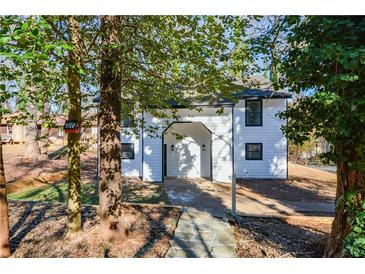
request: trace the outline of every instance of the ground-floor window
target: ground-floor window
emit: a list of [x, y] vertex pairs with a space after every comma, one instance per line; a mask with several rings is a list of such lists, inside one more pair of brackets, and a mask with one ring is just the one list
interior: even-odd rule
[[12, 125], [7, 125], [7, 132], [8, 134], [12, 134]]
[[134, 159], [134, 144], [132, 143], [122, 143], [122, 148], [121, 155], [122, 159]]
[[248, 160], [262, 160], [263, 158], [263, 147], [262, 143], [246, 143], [246, 145], [245, 150], [246, 148], [245, 159]]

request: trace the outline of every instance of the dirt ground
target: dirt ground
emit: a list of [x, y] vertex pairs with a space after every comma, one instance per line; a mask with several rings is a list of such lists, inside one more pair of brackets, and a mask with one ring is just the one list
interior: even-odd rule
[[129, 177], [124, 177], [122, 183], [123, 201], [127, 202], [136, 203], [159, 204], [165, 205], [170, 204], [166, 190], [165, 184], [154, 183], [143, 181], [137, 178]]
[[[289, 180], [238, 180], [237, 185], [237, 194], [254, 198], [264, 198], [277, 200], [296, 201], [310, 201], [333, 202], [335, 197], [336, 185], [336, 174], [331, 173], [295, 164], [289, 163]], [[67, 156], [57, 160], [47, 159], [36, 162], [32, 162], [23, 158], [24, 145], [4, 145], [4, 157], [6, 180], [10, 182], [27, 179], [67, 170]], [[137, 202], [140, 200], [149, 203], [166, 203], [168, 197], [162, 197], [161, 193], [165, 193], [164, 186], [143, 182], [134, 178], [127, 178], [123, 184], [127, 192], [131, 192], [131, 201]], [[81, 167], [82, 183], [88, 183], [94, 181], [96, 174], [96, 151], [88, 151], [81, 156]], [[217, 191], [227, 192], [230, 195], [229, 186], [225, 184], [216, 184]], [[160, 193], [156, 196], [154, 193]]]
[[[53, 159], [42, 159], [36, 162], [23, 158], [24, 152], [24, 144], [7, 144], [3, 146], [3, 154], [5, 169], [5, 175], [7, 183], [10, 183], [16, 181], [30, 179], [44, 175], [67, 170], [67, 156], [57, 160]], [[81, 155], [81, 171], [82, 181], [90, 181], [96, 176], [96, 151], [88, 151]]]
[[331, 221], [327, 219], [322, 220], [316, 219], [311, 220], [305, 219], [292, 219], [284, 220], [275, 218], [239, 217], [238, 221], [233, 225], [236, 244], [236, 252], [238, 257], [247, 258], [279, 258], [288, 257], [317, 258], [323, 256], [324, 249], [327, 236], [331, 228]]
[[[95, 207], [87, 206], [83, 208], [83, 232], [72, 240], [64, 240], [67, 220], [66, 205], [55, 203], [16, 201], [10, 201], [10, 238], [13, 257], [163, 257], [170, 246], [168, 242], [171, 238], [180, 214], [179, 209], [141, 206], [125, 206], [123, 211], [131, 230], [129, 239], [112, 244], [103, 241], [99, 232], [99, 223]], [[233, 225], [237, 256], [245, 257], [321, 257], [327, 234], [330, 230], [331, 218], [276, 218], [242, 217]], [[336, 174], [289, 163], [289, 180], [239, 180], [237, 186], [237, 196], [257, 201], [284, 201], [328, 202], [333, 203], [336, 189]], [[48, 159], [35, 163], [22, 159], [24, 145], [4, 145], [5, 170], [8, 183], [67, 170], [67, 159], [54, 160]], [[123, 185], [124, 201], [140, 203], [169, 204], [176, 193], [169, 193], [166, 184], [153, 184], [133, 178], [125, 178]], [[230, 186], [226, 184], [209, 184], [209, 192], [205, 189], [197, 199], [201, 202], [209, 194], [214, 209], [217, 205], [217, 200], [224, 210], [230, 208], [229, 198], [231, 193]], [[82, 184], [96, 184], [96, 152], [90, 151], [82, 156]], [[195, 180], [190, 189], [184, 184], [184, 195], [179, 198], [187, 200], [187, 194], [198, 194]], [[97, 197], [97, 191], [93, 192]]]
[[253, 180], [238, 180], [238, 192], [245, 192], [260, 195], [268, 198], [289, 201], [312, 201], [333, 202], [336, 195], [336, 175], [332, 173], [290, 163], [289, 164], [289, 176], [288, 180], [261, 180], [257, 179]]
[[127, 239], [116, 242], [112, 244], [104, 241], [100, 235], [100, 231], [99, 220], [97, 216], [95, 207], [84, 207], [82, 211], [83, 227], [83, 232], [72, 239], [64, 239], [65, 235], [67, 219], [65, 206], [61, 204], [48, 203], [16, 202], [10, 202], [9, 206], [10, 226], [10, 244], [12, 257], [164, 257], [170, 246], [169, 241], [172, 237], [178, 219], [181, 213], [179, 209], [173, 208], [152, 207], [140, 206], [130, 206], [124, 205], [122, 211], [124, 219], [129, 225], [129, 235]]

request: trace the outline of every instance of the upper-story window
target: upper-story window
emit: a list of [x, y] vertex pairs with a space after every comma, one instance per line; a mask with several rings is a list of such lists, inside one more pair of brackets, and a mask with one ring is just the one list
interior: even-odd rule
[[246, 110], [245, 111], [246, 115], [245, 116], [245, 125], [248, 126], [262, 126], [263, 124], [263, 117], [262, 100], [246, 100], [245, 103]]
[[134, 123], [134, 119], [131, 117], [125, 117], [127, 118], [122, 118], [122, 123], [121, 123], [123, 128], [128, 128], [133, 127]]

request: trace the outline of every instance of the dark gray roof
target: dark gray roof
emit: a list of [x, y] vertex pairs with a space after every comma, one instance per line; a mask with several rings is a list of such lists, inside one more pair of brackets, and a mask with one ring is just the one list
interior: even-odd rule
[[[273, 89], [272, 84], [269, 80], [262, 76], [257, 76], [244, 83], [240, 80], [231, 82], [233, 84], [229, 87], [232, 93], [232, 98], [218, 98], [215, 100], [200, 100], [186, 101], [186, 104], [175, 102], [170, 102], [171, 108], [184, 108], [190, 104], [196, 106], [218, 106], [231, 106], [235, 105], [235, 101], [242, 99], [281, 99], [292, 98], [291, 94], [284, 90], [280, 90], [276, 91]], [[100, 102], [100, 96], [93, 98], [94, 103]]]
[[244, 88], [237, 92], [237, 98], [242, 99], [254, 97], [256, 97], [268, 99], [274, 99], [281, 98], [279, 99], [291, 98], [291, 94], [287, 92], [283, 91], [276, 91], [268, 89], [265, 90], [261, 89], [244, 89]]
[[250, 78], [244, 82], [241, 80], [232, 81], [232, 85], [237, 88], [233, 88], [237, 90], [236, 94], [237, 98], [242, 99], [253, 97], [266, 98], [264, 99], [271, 98], [292, 98], [291, 94], [286, 91], [282, 89], [275, 91], [275, 90], [271, 81], [263, 76], [259, 75]]

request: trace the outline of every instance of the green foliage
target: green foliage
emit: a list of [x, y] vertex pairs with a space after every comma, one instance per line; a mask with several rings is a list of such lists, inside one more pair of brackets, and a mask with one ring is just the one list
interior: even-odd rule
[[[253, 56], [250, 51], [248, 43], [245, 39], [245, 30], [249, 24], [249, 19], [239, 17], [227, 16], [220, 17], [216, 16], [120, 16], [121, 26], [119, 30], [116, 41], [108, 46], [118, 49], [119, 55], [115, 58], [114, 70], [122, 76], [122, 117], [134, 119], [137, 128], [143, 124], [141, 112], [147, 110], [154, 116], [160, 118], [166, 118], [166, 123], [169, 118], [179, 118], [175, 109], [169, 113], [162, 110], [171, 108], [171, 103], [183, 105], [191, 109], [197, 109], [190, 103], [193, 97], [199, 100], [214, 101], [220, 96], [229, 97], [231, 93], [230, 86], [230, 80], [234, 77], [242, 77], [250, 71], [249, 66], [253, 61]], [[149, 126], [146, 131], [153, 135], [156, 130]], [[138, 134], [138, 129], [134, 132]]]
[[[278, 81], [281, 87], [288, 87], [292, 91], [297, 93], [312, 90], [316, 92], [311, 96], [303, 97], [295, 102], [286, 112], [281, 114], [280, 118], [288, 118], [288, 125], [284, 129], [290, 139], [297, 143], [301, 143], [308, 139], [310, 132], [314, 132], [315, 137], [323, 137], [330, 143], [335, 145], [338, 149], [328, 156], [339, 159], [347, 157], [354, 145], [364, 143], [365, 139], [362, 129], [364, 129], [365, 106], [363, 86], [365, 82], [363, 61], [365, 57], [365, 45], [364, 41], [365, 27], [365, 19], [361, 17], [329, 17], [313, 16], [294, 20], [295, 24], [287, 24], [288, 35], [287, 39], [290, 49], [283, 55], [279, 71], [281, 76]], [[363, 153], [358, 151], [359, 156], [363, 157]]]
[[[7, 96], [5, 100], [1, 97], [1, 103], [15, 96], [16, 108], [20, 113], [13, 122], [18, 123], [24, 123], [29, 118], [33, 118], [34, 113], [29, 112], [30, 105], [40, 113], [45, 102], [49, 103], [60, 97], [59, 92], [60, 87], [65, 83], [65, 76], [60, 62], [56, 57], [56, 51], [60, 50], [64, 46], [62, 41], [55, 40], [50, 26], [42, 17], [36, 16], [4, 16], [0, 18], [1, 31], [0, 34], [0, 47], [3, 57], [0, 61], [0, 82], [6, 83], [6, 88], [4, 91]], [[49, 117], [42, 117], [43, 123], [51, 123]]]
[[[122, 117], [135, 119], [134, 133], [139, 133], [137, 128], [144, 125], [141, 114], [146, 109], [158, 118], [178, 118], [175, 110], [167, 113], [162, 109], [169, 109], [172, 102], [196, 109], [190, 102], [192, 97], [212, 102], [219, 97], [230, 97], [231, 93], [230, 81], [234, 77], [243, 78], [251, 74], [254, 56], [245, 32], [251, 23], [250, 18], [230, 16], [120, 16], [121, 25], [115, 41], [107, 46], [118, 49], [113, 70], [122, 76]], [[27, 117], [26, 105], [31, 102], [40, 110], [44, 101], [50, 101], [53, 110], [62, 111], [68, 108], [66, 88], [68, 68], [75, 69], [81, 77], [83, 98], [83, 106], [84, 113], [94, 106], [89, 98], [98, 93], [100, 61], [101, 38], [104, 34], [98, 16], [78, 16], [82, 45], [78, 50], [82, 55], [82, 68], [73, 68], [68, 62], [68, 54], [76, 49], [69, 45], [67, 20], [67, 16], [2, 16], [1, 21], [0, 46], [7, 63], [3, 67], [2, 79], [13, 83], [13, 88], [9, 87], [7, 92], [19, 98], [17, 107]], [[150, 126], [145, 131], [153, 136], [156, 129]], [[28, 87], [34, 87], [33, 91]], [[85, 120], [85, 126], [89, 125]]]
[[[350, 219], [351, 231], [346, 241], [348, 252], [354, 256], [364, 255], [363, 250], [364, 237], [363, 222], [364, 213], [365, 185], [363, 175], [365, 171], [365, 61], [365, 16], [286, 16], [280, 18], [279, 23], [274, 24], [272, 29], [260, 40], [263, 45], [274, 49], [266, 53], [272, 59], [274, 79], [277, 87], [286, 88], [295, 93], [306, 94], [289, 106], [287, 111], [279, 114], [280, 118], [287, 119], [288, 123], [282, 128], [287, 137], [297, 144], [302, 144], [310, 139], [311, 133], [316, 138], [324, 138], [331, 146], [331, 150], [324, 155], [328, 161], [336, 162], [342, 174], [338, 183], [338, 196], [351, 194], [350, 187], [354, 187], [358, 194], [357, 199], [351, 202], [338, 199], [337, 204], [339, 208], [343, 208], [350, 213]], [[282, 43], [280, 48], [276, 50], [274, 40], [282, 33]], [[347, 218], [339, 213], [335, 218]], [[358, 182], [352, 182], [354, 176], [358, 177]], [[347, 233], [347, 231], [335, 231], [335, 233]], [[333, 237], [340, 238], [342, 234]]]
[[358, 203], [357, 200], [357, 195], [360, 193], [353, 191], [346, 193], [346, 205], [348, 217], [348, 221], [351, 226], [351, 232], [347, 236], [345, 240], [345, 249], [347, 254], [352, 257], [365, 258], [365, 201], [363, 200]]
[[[276, 31], [284, 33], [286, 45], [276, 61], [281, 65], [276, 67], [278, 87], [287, 88], [294, 93], [309, 93], [290, 105], [287, 111], [280, 114], [279, 118], [288, 119], [288, 124], [282, 128], [289, 139], [295, 143], [300, 144], [308, 140], [312, 131], [315, 138], [322, 137], [334, 147], [327, 155], [328, 160], [337, 161], [353, 158], [352, 154], [356, 153], [356, 163], [353, 163], [352, 167], [360, 170], [365, 160], [363, 145], [365, 144], [365, 102], [364, 98], [365, 74], [364, 60], [365, 56], [365, 17], [337, 16], [309, 16], [307, 17], [283, 17], [280, 26]], [[270, 39], [266, 38], [264, 45], [268, 46]]]

